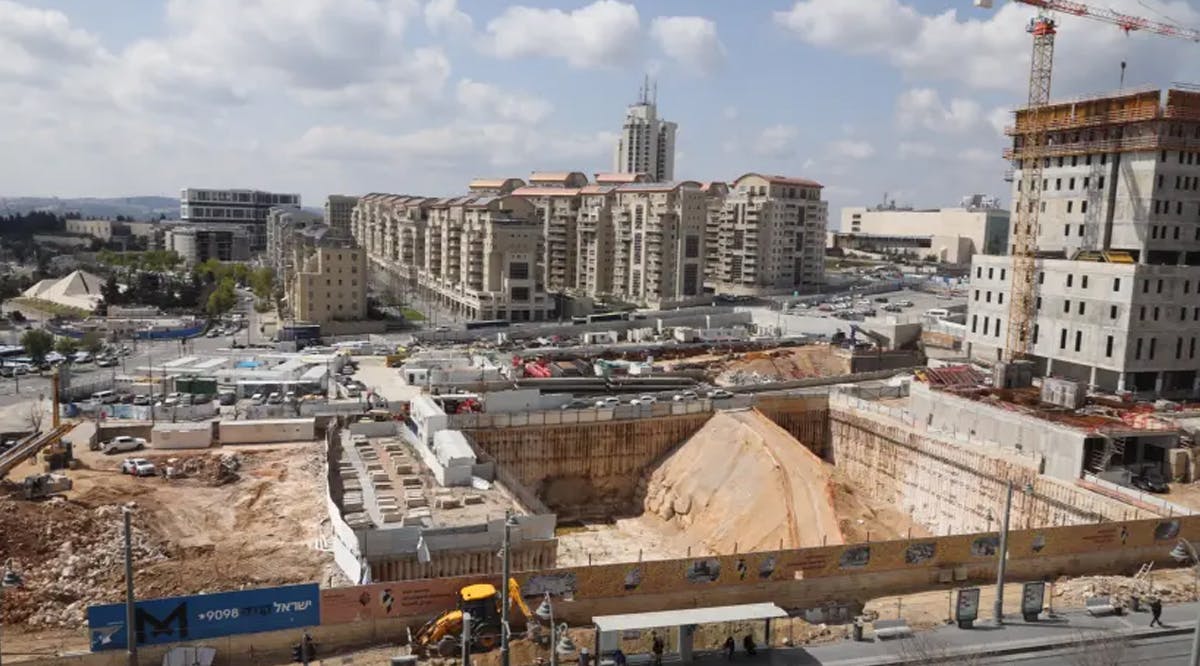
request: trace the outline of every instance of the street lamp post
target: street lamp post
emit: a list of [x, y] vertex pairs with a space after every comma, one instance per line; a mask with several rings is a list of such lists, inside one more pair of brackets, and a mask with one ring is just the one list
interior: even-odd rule
[[[1014, 485], [1010, 479], [1006, 484], [1006, 497], [998, 548], [999, 549], [996, 588], [996, 597], [993, 610], [994, 622], [998, 625], [1003, 624], [1004, 586], [1007, 561], [1007, 549]], [[1033, 492], [1032, 484], [1026, 483], [1023, 488], [1023, 492], [1028, 496], [1032, 496]]]
[[509, 581], [511, 573], [510, 542], [511, 534], [511, 528], [517, 526], [517, 521], [510, 511], [506, 511], [503, 530], [502, 556], [502, 568], [503, 578], [501, 582], [501, 652], [500, 656], [501, 666], [510, 666], [510, 660], [509, 641], [510, 637], [509, 620], [509, 613], [511, 602], [509, 595]]
[[[1200, 557], [1191, 542], [1181, 537], [1174, 549], [1170, 552], [1170, 556], [1177, 561], [1182, 562], [1191, 560], [1194, 571], [1194, 576], [1200, 577]], [[1200, 616], [1198, 616], [1196, 626], [1194, 630], [1189, 662], [1193, 666], [1200, 666]]]
[[[19, 573], [13, 568], [11, 559], [5, 563], [3, 572], [0, 578], [0, 609], [2, 609], [4, 592], [4, 588], [12, 588], [21, 587], [23, 583], [22, 579]], [[0, 648], [0, 661], [2, 661], [2, 648]], [[0, 627], [2, 627], [2, 621], [0, 621]]]

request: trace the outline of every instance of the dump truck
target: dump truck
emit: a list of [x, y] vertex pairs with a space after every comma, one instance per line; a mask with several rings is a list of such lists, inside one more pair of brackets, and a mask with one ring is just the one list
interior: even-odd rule
[[[464, 612], [470, 613], [470, 635], [472, 652], [486, 652], [500, 646], [502, 596], [496, 587], [488, 582], [465, 586], [459, 590], [457, 608], [445, 611], [423, 626], [411, 639], [413, 653], [422, 658], [429, 656], [431, 652], [439, 656], [451, 656], [459, 652]], [[511, 577], [508, 582], [510, 604], [518, 608], [528, 621], [534, 616], [521, 595], [520, 585]]]

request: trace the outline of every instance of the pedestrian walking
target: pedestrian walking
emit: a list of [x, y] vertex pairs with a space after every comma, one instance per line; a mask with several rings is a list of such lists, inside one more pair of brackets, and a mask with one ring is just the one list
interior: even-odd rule
[[662, 666], [662, 659], [665, 645], [663, 641], [656, 631], [652, 631], [652, 650], [654, 657], [654, 666]]
[[743, 646], [747, 654], [748, 655], [752, 656], [756, 655], [756, 646], [752, 634], [746, 634], [743, 640]]
[[734, 639], [731, 634], [727, 638], [723, 645], [726, 654], [727, 660], [732, 661], [734, 656], [735, 648], [735, 643]]
[[626, 656], [623, 651], [619, 648], [617, 648], [612, 655], [615, 666], [627, 666], [627, 661]]
[[1156, 625], [1160, 627], [1165, 626], [1161, 620], [1162, 608], [1162, 603], [1157, 597], [1153, 597], [1150, 601], [1150, 608], [1152, 615], [1152, 619], [1149, 625], [1152, 627]]

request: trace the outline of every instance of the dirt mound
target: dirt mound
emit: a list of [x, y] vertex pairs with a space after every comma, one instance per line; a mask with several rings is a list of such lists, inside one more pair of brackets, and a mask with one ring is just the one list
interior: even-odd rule
[[834, 510], [829, 475], [821, 460], [776, 424], [755, 410], [719, 412], [686, 442], [674, 450], [644, 480], [644, 520], [663, 521], [679, 530], [679, 537], [695, 547], [717, 554], [815, 546], [844, 542]]
[[822, 377], [846, 374], [850, 372], [849, 359], [834, 354], [834, 348], [828, 345], [810, 345], [801, 347], [781, 349], [761, 352], [750, 352], [739, 356], [729, 362], [715, 378], [716, 383], [723, 386], [735, 386], [765, 383], [782, 382], [815, 377]]
[[903, 538], [932, 536], [928, 529], [917, 523], [907, 514], [894, 505], [872, 499], [867, 492], [862, 492], [835, 466], [826, 464], [826, 469], [830, 472], [833, 491], [833, 501], [841, 532], [847, 543], [856, 543]]

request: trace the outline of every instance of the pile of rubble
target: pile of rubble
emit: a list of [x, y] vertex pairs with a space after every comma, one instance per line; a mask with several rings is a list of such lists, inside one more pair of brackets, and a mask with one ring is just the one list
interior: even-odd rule
[[1054, 606], [1059, 607], [1082, 607], [1087, 598], [1099, 596], [1111, 596], [1126, 607], [1131, 607], [1134, 596], [1143, 600], [1153, 596], [1165, 603], [1190, 602], [1196, 598], [1196, 580], [1190, 568], [1157, 570], [1152, 573], [1133, 576], [1092, 576], [1070, 579], [1064, 578], [1055, 582], [1053, 589]]
[[[61, 627], [76, 628], [86, 624], [86, 609], [90, 605], [112, 602], [121, 598], [124, 587], [124, 533], [121, 507], [110, 505], [90, 509], [56, 498], [36, 506], [38, 517], [27, 516], [30, 505], [10, 502], [0, 503], [0, 515], [11, 519], [0, 518], [0, 533], [8, 540], [4, 555], [23, 579], [23, 587], [6, 591], [2, 619], [5, 624], [21, 624], [28, 627]], [[135, 568], [168, 558], [161, 546], [135, 518], [131, 540]], [[36, 542], [36, 546], [21, 548], [21, 544]]]
[[187, 457], [171, 458], [167, 460], [163, 470], [164, 475], [169, 479], [194, 478], [209, 486], [213, 487], [235, 482], [240, 478], [238, 472], [242, 464], [241, 456], [237, 453], [226, 453], [218, 455], [202, 455]]

